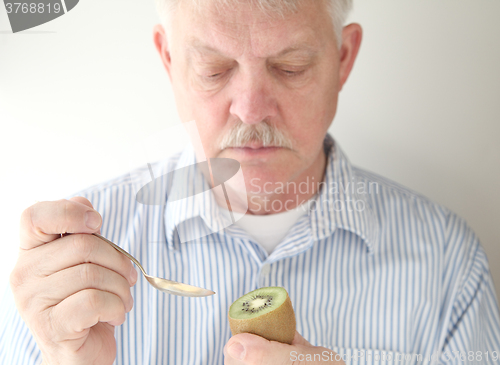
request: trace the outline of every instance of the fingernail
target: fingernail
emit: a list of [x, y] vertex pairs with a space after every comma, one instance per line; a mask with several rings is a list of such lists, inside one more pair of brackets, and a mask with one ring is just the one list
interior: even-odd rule
[[93, 211], [87, 211], [85, 217], [85, 222], [86, 226], [90, 229], [95, 230], [99, 227], [101, 223], [101, 219], [99, 214]]
[[132, 267], [131, 271], [130, 276], [132, 283], [136, 283], [138, 276], [137, 270], [133, 267]]
[[227, 349], [228, 354], [233, 358], [237, 360], [241, 360], [244, 358], [244, 354], [245, 350], [241, 343], [235, 342]]

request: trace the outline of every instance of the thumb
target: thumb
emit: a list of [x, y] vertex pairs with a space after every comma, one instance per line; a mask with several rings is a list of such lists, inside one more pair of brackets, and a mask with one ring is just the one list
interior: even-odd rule
[[274, 341], [270, 341], [259, 336], [246, 333], [239, 334], [234, 336], [229, 340], [224, 349], [224, 354], [232, 360], [226, 363], [235, 364], [260, 364], [264, 365], [268, 364], [277, 365], [286, 364], [297, 360], [297, 355], [309, 353], [313, 354], [322, 352], [317, 347], [313, 346], [307, 341], [297, 332], [291, 345], [285, 344]]
[[246, 333], [242, 333], [232, 337], [225, 346], [224, 351], [225, 356], [229, 358], [226, 363], [235, 364], [281, 364], [290, 358], [290, 352], [292, 348], [290, 345], [268, 340], [262, 337], [252, 334]]
[[292, 345], [297, 346], [295, 345], [309, 347], [314, 347], [309, 342], [300, 335], [298, 331], [296, 331], [295, 334], [293, 341], [292, 340]]
[[80, 196], [76, 196], [68, 199], [69, 200], [80, 203], [81, 204], [88, 206], [90, 208], [94, 209], [92, 204], [89, 200], [84, 197]]
[[32, 249], [61, 237], [62, 233], [90, 233], [98, 231], [102, 223], [102, 219], [99, 213], [92, 208], [90, 202], [84, 200], [84, 198], [73, 198], [70, 200], [63, 199], [56, 201], [38, 202], [22, 212], [20, 226], [20, 248], [26, 250]]
[[[94, 209], [93, 205], [92, 204], [89, 200], [84, 197], [80, 196], [77, 196], [67, 199], [87, 206], [90, 208]], [[97, 232], [97, 233], [101, 234], [101, 226], [100, 226]]]

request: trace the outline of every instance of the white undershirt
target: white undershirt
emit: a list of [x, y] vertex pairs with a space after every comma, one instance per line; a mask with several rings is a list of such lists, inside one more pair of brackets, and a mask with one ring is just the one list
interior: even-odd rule
[[302, 216], [307, 213], [306, 206], [308, 205], [305, 202], [303, 205], [299, 206], [294, 209], [279, 213], [266, 215], [252, 215], [247, 213], [239, 220], [233, 223], [243, 229], [253, 238], [270, 254], [283, 239], [292, 227], [298, 220]]

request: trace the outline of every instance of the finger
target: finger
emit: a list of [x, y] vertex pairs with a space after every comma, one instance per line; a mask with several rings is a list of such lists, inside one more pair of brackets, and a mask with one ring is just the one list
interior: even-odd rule
[[50, 242], [59, 237], [61, 233], [89, 233], [96, 232], [99, 228], [102, 222], [102, 218], [98, 212], [84, 204], [75, 201], [62, 199], [57, 201], [47, 202], [39, 202], [26, 209], [22, 214], [21, 219], [21, 241], [20, 248], [27, 250], [37, 247], [45, 243]]
[[298, 331], [296, 331], [295, 334], [294, 338], [292, 342], [292, 345], [311, 346], [312, 346], [309, 342], [300, 335]]
[[82, 264], [57, 272], [38, 283], [38, 294], [34, 293], [33, 300], [38, 300], [42, 301], [44, 306], [43, 311], [47, 308], [58, 304], [68, 297], [80, 291], [88, 289], [95, 289], [117, 295], [122, 301], [126, 311], [129, 312], [133, 306], [133, 299], [130, 290], [130, 286], [128, 281], [120, 275], [113, 271], [94, 264]]
[[[73, 234], [58, 239], [42, 246], [36, 248], [36, 254], [30, 259], [34, 262], [25, 265], [32, 267], [33, 274], [40, 277], [48, 276], [65, 269], [82, 264], [89, 263], [95, 264], [113, 271], [120, 275], [127, 280], [132, 287], [137, 281], [137, 272], [128, 258], [103, 240], [93, 235], [87, 234]], [[40, 260], [43, 256], [44, 260]]]
[[298, 364], [302, 363], [301, 361], [306, 359], [308, 353], [310, 359], [315, 360], [319, 359], [321, 362], [321, 349], [313, 346], [291, 345], [281, 343], [274, 341], [270, 341], [259, 336], [247, 333], [243, 333], [234, 336], [229, 340], [224, 349], [224, 354], [227, 356], [226, 365], [239, 364], [268, 364], [272, 365], [287, 364], [293, 361]]
[[122, 301], [117, 295], [110, 293], [93, 289], [88, 289], [76, 293], [52, 308], [50, 317], [52, 321], [50, 324], [54, 332], [54, 341], [59, 342], [67, 340], [72, 340], [81, 338], [84, 332], [99, 322], [106, 322], [112, 325], [117, 326], [123, 324], [125, 320], [125, 309]]

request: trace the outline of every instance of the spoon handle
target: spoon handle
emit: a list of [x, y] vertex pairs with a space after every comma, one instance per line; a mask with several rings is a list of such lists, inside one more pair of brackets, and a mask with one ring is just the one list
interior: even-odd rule
[[145, 271], [139, 262], [131, 255], [120, 247], [104, 237], [97, 233], [91, 233], [94, 235], [98, 237], [103, 240], [109, 244], [118, 251], [125, 255], [126, 256], [137, 265], [137, 266], [142, 272], [146, 277], [147, 275]]

